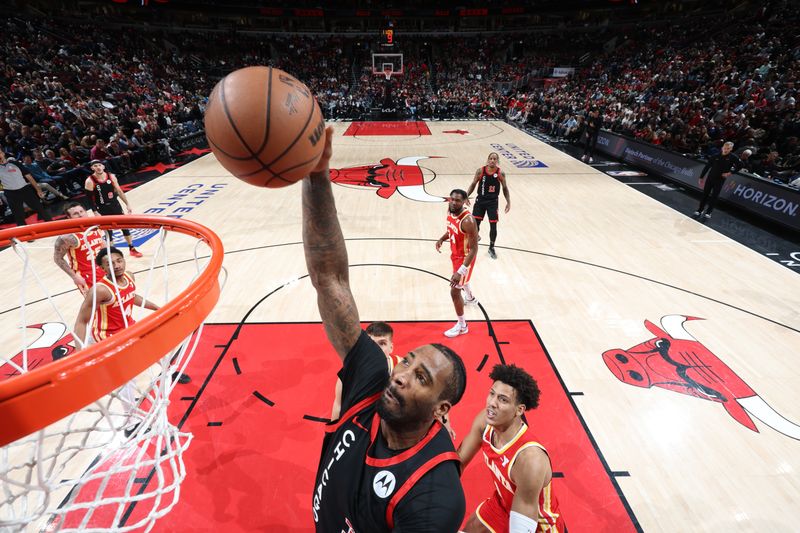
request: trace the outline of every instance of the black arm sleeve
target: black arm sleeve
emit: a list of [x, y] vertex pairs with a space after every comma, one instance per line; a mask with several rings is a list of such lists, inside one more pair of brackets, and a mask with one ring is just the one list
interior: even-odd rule
[[394, 512], [394, 526], [393, 533], [457, 533], [465, 517], [466, 502], [455, 461], [447, 461], [437, 466], [421, 478], [400, 502]]
[[344, 365], [338, 374], [342, 384], [341, 413], [345, 413], [350, 408], [364, 398], [384, 389], [389, 379], [388, 363], [382, 350], [363, 330], [356, 343], [344, 359]]

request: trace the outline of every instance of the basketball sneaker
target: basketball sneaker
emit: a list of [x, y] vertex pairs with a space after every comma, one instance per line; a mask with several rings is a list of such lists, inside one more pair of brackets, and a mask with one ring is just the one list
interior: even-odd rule
[[129, 251], [130, 255], [133, 257], [139, 258], [143, 257], [143, 254], [136, 249], [134, 248], [130, 248]]
[[493, 259], [497, 259], [497, 255], [494, 248], [492, 247], [491, 246], [488, 250], [488, 255]]
[[703, 216], [705, 219], [709, 219], [711, 218], [711, 214], [707, 212], [703, 214]]
[[701, 213], [699, 210], [698, 210], [693, 213], [693, 216], [698, 217], [700, 217]]
[[451, 338], [468, 333], [468, 328], [467, 324], [462, 325], [457, 322], [453, 327], [444, 332], [444, 335]]
[[477, 298], [473, 296], [470, 298], [465, 297], [464, 299], [464, 303], [468, 305], [477, 305], [479, 302]]

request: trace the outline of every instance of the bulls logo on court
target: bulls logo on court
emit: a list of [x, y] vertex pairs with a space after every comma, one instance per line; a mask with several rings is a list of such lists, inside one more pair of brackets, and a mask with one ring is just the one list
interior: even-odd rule
[[379, 164], [361, 166], [330, 170], [330, 178], [332, 182], [346, 186], [368, 187], [375, 188], [378, 196], [385, 199], [390, 198], [396, 191], [401, 195], [409, 199], [422, 202], [445, 202], [446, 198], [429, 195], [424, 188], [424, 175], [418, 164], [420, 160], [434, 157], [420, 156], [403, 157], [395, 161], [389, 158], [382, 159]]
[[[67, 356], [75, 351], [72, 334], [68, 332], [65, 324], [58, 322], [48, 322], [29, 326], [29, 330], [39, 330], [38, 338], [33, 332], [28, 335], [35, 339], [27, 346], [27, 369], [31, 370]], [[12, 357], [5, 359], [0, 366], [0, 381], [19, 375], [19, 368], [23, 368], [23, 354], [21, 351]]]
[[655, 337], [626, 350], [618, 349], [609, 350], [603, 353], [604, 363], [621, 382], [644, 388], [657, 387], [722, 404], [726, 411], [738, 422], [753, 431], [759, 432], [750, 415], [777, 431], [800, 441], [800, 426], [786, 419], [765, 402], [760, 396], [723, 362], [685, 330], [683, 322], [701, 319], [680, 315], [666, 315], [661, 320], [661, 328], [646, 319], [645, 326]]

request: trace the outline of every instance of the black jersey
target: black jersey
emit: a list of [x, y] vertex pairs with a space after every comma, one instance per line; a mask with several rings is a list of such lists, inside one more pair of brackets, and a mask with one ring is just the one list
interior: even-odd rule
[[459, 476], [459, 459], [446, 429], [438, 422], [434, 423], [424, 438], [414, 446], [405, 450], [390, 450], [380, 430], [380, 419], [376, 412], [377, 403], [388, 380], [388, 364], [382, 351], [363, 331], [356, 344], [347, 355], [340, 376], [342, 383], [342, 416], [327, 426], [312, 497], [312, 512], [317, 532], [377, 533], [390, 531], [444, 533], [458, 531], [465, 512], [465, 499]]
[[498, 198], [500, 190], [500, 182], [499, 177], [501, 172], [499, 167], [496, 167], [494, 172], [490, 173], [487, 170], [486, 165], [481, 170], [482, 174], [477, 191], [478, 196], [476, 201], [496, 201]]
[[117, 194], [111, 178], [112, 174], [105, 172], [103, 178], [99, 179], [93, 174], [90, 177], [94, 183], [95, 187], [92, 195], [92, 199], [96, 208], [101, 209], [118, 202], [117, 199]]

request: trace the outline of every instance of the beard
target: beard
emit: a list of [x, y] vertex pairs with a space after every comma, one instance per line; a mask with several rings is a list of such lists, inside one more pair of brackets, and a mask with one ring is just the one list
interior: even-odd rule
[[449, 212], [454, 215], [456, 215], [460, 213], [462, 211], [463, 207], [463, 206], [460, 208], [455, 208], [454, 206], [450, 205], [449, 208]]
[[405, 414], [404, 410], [405, 404], [405, 400], [397, 395], [395, 390], [390, 387], [387, 387], [397, 402], [395, 406], [392, 402], [382, 395], [378, 402], [376, 410], [381, 419], [391, 424], [399, 422], [403, 420]]
[[387, 387], [396, 400], [396, 402], [387, 399], [382, 395], [377, 404], [376, 410], [380, 418], [395, 431], [408, 431], [416, 428], [423, 424], [429, 424], [433, 421], [430, 415], [432, 411], [432, 405], [425, 405], [414, 402], [408, 403], [406, 399], [400, 397], [397, 392], [393, 387]]

